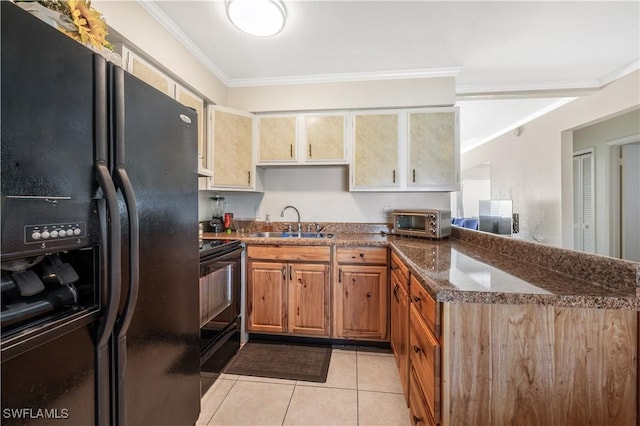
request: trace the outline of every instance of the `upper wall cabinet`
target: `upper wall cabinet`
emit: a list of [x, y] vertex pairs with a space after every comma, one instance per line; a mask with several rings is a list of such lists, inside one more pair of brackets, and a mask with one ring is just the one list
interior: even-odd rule
[[456, 109], [452, 108], [414, 110], [408, 111], [408, 176], [407, 183], [409, 188], [429, 189], [436, 191], [459, 191], [459, 156], [458, 117]]
[[131, 51], [123, 47], [122, 52], [126, 70], [158, 90], [175, 99], [175, 91], [176, 83], [172, 79], [152, 65]]
[[151, 86], [173, 98], [184, 105], [195, 110], [197, 115], [198, 159], [198, 174], [202, 176], [211, 176], [209, 156], [209, 151], [206, 136], [206, 130], [205, 103], [203, 98], [199, 96], [178, 84], [165, 74], [155, 67], [129, 50], [123, 47], [122, 52], [126, 70]]
[[209, 155], [209, 150], [206, 137], [205, 136], [206, 121], [204, 100], [200, 97], [180, 86], [176, 84], [176, 100], [184, 105], [193, 109], [196, 111], [198, 123], [198, 175], [211, 176], [213, 172], [210, 170]]
[[213, 176], [207, 179], [207, 187], [202, 189], [240, 190], [251, 191], [256, 190], [255, 162], [254, 153], [254, 136], [256, 132], [254, 115], [245, 112], [217, 106], [209, 106], [208, 111], [209, 137], [213, 155], [211, 163], [213, 172]]
[[455, 191], [459, 189], [459, 157], [458, 112], [456, 108], [425, 108], [415, 109], [357, 112], [352, 112], [353, 132], [352, 140], [354, 156], [350, 173], [350, 191]]
[[282, 115], [260, 115], [258, 119], [259, 134], [258, 165], [262, 166], [284, 164], [347, 164], [348, 158], [346, 149], [347, 119], [347, 114], [342, 112], [319, 112]]
[[297, 160], [297, 150], [298, 128], [296, 115], [270, 115], [268, 116], [260, 116], [258, 120], [259, 147], [258, 162], [292, 162]]
[[305, 158], [307, 162], [346, 162], [347, 158], [346, 146], [347, 122], [347, 113], [319, 113], [305, 114], [300, 116], [302, 138], [301, 142], [305, 147]]
[[395, 111], [369, 111], [352, 113], [353, 133], [353, 158], [350, 170], [350, 189], [355, 190], [398, 190], [400, 186], [398, 157], [399, 153], [400, 130], [400, 114]]

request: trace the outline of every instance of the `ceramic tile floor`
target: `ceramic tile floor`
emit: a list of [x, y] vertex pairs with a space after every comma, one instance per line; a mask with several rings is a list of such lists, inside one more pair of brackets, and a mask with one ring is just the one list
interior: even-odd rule
[[402, 426], [410, 424], [408, 409], [406, 405], [395, 361], [392, 354], [357, 350], [333, 349], [326, 383], [319, 383], [222, 374], [202, 398], [201, 413], [196, 425], [258, 425], [262, 426], [281, 425], [361, 425], [385, 425]]

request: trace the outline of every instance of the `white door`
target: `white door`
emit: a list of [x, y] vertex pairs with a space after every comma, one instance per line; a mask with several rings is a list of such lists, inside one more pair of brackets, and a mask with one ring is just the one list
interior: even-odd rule
[[621, 200], [621, 234], [622, 256], [623, 259], [640, 262], [640, 142], [621, 146]]
[[594, 206], [594, 161], [592, 152], [585, 153], [573, 156], [573, 186], [574, 208], [574, 249], [577, 250], [591, 253], [595, 252]]

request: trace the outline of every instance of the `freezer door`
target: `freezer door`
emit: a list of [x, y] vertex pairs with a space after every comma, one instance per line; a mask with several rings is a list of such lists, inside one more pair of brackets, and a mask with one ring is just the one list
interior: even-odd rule
[[[197, 419], [200, 407], [199, 378], [199, 353], [198, 280], [199, 276], [197, 182], [197, 119], [194, 111], [185, 107], [128, 73], [124, 73], [124, 113], [116, 111], [113, 117], [124, 117], [123, 132], [115, 131], [125, 141], [116, 140], [114, 146], [124, 146], [124, 153], [118, 152], [135, 194], [139, 228], [139, 289], [135, 306], [127, 305], [130, 288], [128, 278], [131, 265], [129, 246], [130, 223], [126, 215], [122, 216], [122, 239], [123, 287], [121, 309], [135, 309], [126, 336], [126, 368], [119, 392], [118, 418], [126, 420], [126, 424], [193, 424]], [[125, 212], [125, 201], [121, 196], [121, 211]], [[115, 79], [120, 70], [114, 70]]]

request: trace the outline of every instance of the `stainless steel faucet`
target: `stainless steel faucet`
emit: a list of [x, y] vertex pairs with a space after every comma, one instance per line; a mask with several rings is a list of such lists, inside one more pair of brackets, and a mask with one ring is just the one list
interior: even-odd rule
[[280, 215], [282, 217], [284, 217], [284, 214], [286, 210], [290, 208], [294, 210], [296, 210], [295, 211], [297, 215], [297, 227], [298, 237], [301, 237], [302, 231], [302, 227], [301, 223], [300, 214], [297, 208], [291, 205], [284, 207]]

